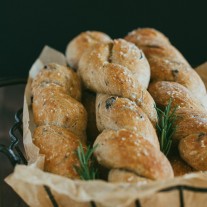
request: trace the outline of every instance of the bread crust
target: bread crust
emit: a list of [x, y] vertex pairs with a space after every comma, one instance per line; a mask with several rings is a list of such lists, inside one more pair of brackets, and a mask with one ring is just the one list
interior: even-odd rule
[[79, 61], [81, 57], [86, 50], [91, 47], [95, 44], [103, 42], [103, 43], [107, 43], [111, 41], [111, 38], [106, 34], [101, 32], [93, 31], [85, 31], [87, 32], [83, 32], [72, 40], [73, 41], [70, 41], [66, 49], [66, 58], [69, 65], [75, 69], [79, 68], [78, 67]]
[[45, 87], [41, 89], [41, 93], [34, 93], [33, 104], [32, 103], [35, 124], [38, 126], [45, 125], [53, 125], [60, 126], [63, 128], [68, 128], [72, 132], [85, 141], [86, 137], [85, 133], [87, 118], [87, 113], [84, 108], [82, 104], [74, 99], [70, 96], [62, 92], [60, 87], [60, 89], [55, 91], [54, 87], [48, 86], [50, 87]]
[[81, 82], [79, 77], [78, 76], [71, 68], [53, 63], [52, 63], [45, 65], [39, 72], [32, 82], [31, 89], [32, 94], [33, 94], [37, 91], [39, 86], [42, 85], [51, 84], [55, 84], [62, 87], [65, 92], [72, 97], [80, 101], [81, 97]]
[[120, 65], [126, 67], [140, 84], [145, 90], [148, 86], [150, 77], [150, 69], [149, 64], [145, 57], [144, 53], [137, 47], [133, 44], [129, 43], [122, 39], [117, 39], [115, 40], [114, 40], [110, 47], [111, 47], [110, 53], [109, 62]]
[[[175, 113], [177, 117], [175, 124], [176, 130], [173, 136], [174, 141], [179, 142], [179, 151], [181, 156], [189, 165], [195, 169], [200, 170], [206, 170], [206, 159], [205, 154], [206, 136], [202, 136], [207, 134], [207, 113], [205, 109], [201, 105], [194, 97], [189, 90], [177, 83], [171, 82], [167, 82], [161, 81], [163, 82], [157, 82], [150, 85], [149, 90], [152, 96], [157, 104], [162, 107], [166, 106], [170, 98], [172, 98], [172, 107], [178, 106], [178, 107]], [[192, 153], [194, 150], [195, 154]]]
[[96, 116], [97, 126], [100, 132], [104, 130], [105, 129], [110, 129], [114, 130], [125, 129], [135, 132], [138, 136], [142, 136], [143, 138], [147, 140], [158, 149], [160, 149], [159, 143], [155, 130], [150, 121], [146, 115], [141, 109], [141, 108], [137, 106], [135, 102], [131, 101], [128, 99], [115, 96], [112, 96], [104, 94], [97, 94], [96, 103]]
[[[157, 121], [157, 115], [156, 111], [154, 107], [154, 102], [151, 96], [138, 80], [134, 74], [130, 70], [130, 69], [120, 64], [113, 63], [113, 57], [116, 52], [112, 48], [112, 56], [111, 53], [111, 46], [108, 44], [97, 44], [92, 48], [84, 53], [80, 61], [79, 66], [78, 72], [82, 79], [85, 86], [89, 89], [97, 93], [103, 93], [117, 96], [124, 97], [136, 102], [139, 107], [147, 114], [150, 120], [155, 126]], [[121, 40], [117, 40], [116, 44], [120, 44], [124, 43], [123, 47], [125, 48], [126, 41]], [[140, 55], [140, 51], [136, 50], [135, 51]], [[147, 67], [146, 66], [145, 62], [143, 67]], [[120, 53], [123, 51], [119, 51]], [[137, 66], [140, 67], [140, 65]], [[139, 75], [142, 76], [142, 74]]]
[[32, 106], [35, 125], [38, 127], [34, 129], [33, 142], [39, 149], [41, 154], [45, 155], [44, 169], [49, 172], [75, 179], [80, 179], [80, 178], [75, 169], [75, 165], [77, 168], [80, 164], [76, 151], [81, 141], [84, 148], [86, 148], [85, 141], [86, 143], [86, 133], [87, 113], [82, 104], [78, 101], [81, 97], [81, 85], [80, 79], [76, 73], [67, 67], [52, 63], [43, 67], [32, 82]]
[[152, 73], [151, 80], [152, 82], [161, 81], [173, 81], [177, 82], [181, 84], [190, 90], [194, 96], [198, 99], [205, 109], [207, 109], [207, 98], [206, 89], [204, 84], [198, 74], [192, 68], [187, 61], [183, 56], [176, 48], [172, 46], [168, 39], [160, 32], [154, 29], [148, 28], [139, 29], [135, 30], [128, 34], [125, 38], [128, 41], [132, 42], [136, 45], [141, 49], [142, 49], [146, 56], [149, 62], [151, 69], [151, 75]]
[[[43, 125], [45, 126], [40, 126], [38, 127], [34, 130], [33, 139], [34, 144], [40, 149], [40, 154], [44, 154], [45, 156], [45, 161], [44, 170], [52, 173], [68, 177], [74, 179], [78, 179], [80, 178], [75, 169], [75, 166], [79, 166], [80, 165], [79, 161], [77, 157], [76, 150], [79, 145], [79, 138], [73, 134], [73, 133], [68, 130], [61, 127], [55, 126]], [[84, 143], [82, 141], [82, 146], [83, 144], [84, 148], [86, 147]]]
[[111, 130], [105, 130], [99, 135], [95, 141], [94, 146], [98, 146], [97, 147], [94, 153], [99, 163], [103, 165], [108, 168], [126, 169], [140, 176], [155, 180], [164, 179], [173, 177], [173, 172], [170, 164], [166, 157], [149, 142], [142, 137], [137, 135], [129, 130], [122, 129], [117, 131]]
[[140, 186], [141, 185], [147, 184], [153, 181], [151, 180], [137, 175], [132, 172], [126, 171], [127, 170], [117, 169], [113, 169], [109, 171], [108, 181], [114, 183], [126, 182], [129, 183], [136, 183]]
[[157, 30], [150, 28], [141, 28], [133, 31], [128, 34], [125, 38], [127, 41], [132, 42], [136, 45], [141, 49], [142, 49], [146, 56], [148, 58], [152, 56], [164, 59], [173, 60], [171, 61], [176, 61], [189, 65], [187, 61], [179, 51], [173, 46], [171, 44], [168, 38], [163, 34]]
[[205, 111], [200, 103], [193, 95], [189, 90], [180, 84], [175, 82], [163, 81], [159, 81], [151, 84], [150, 85], [148, 89], [148, 90], [158, 106], [163, 107], [165, 107], [168, 103], [171, 97], [173, 101], [172, 104], [172, 108], [176, 106], [178, 106], [178, 109], [186, 109], [190, 110], [195, 109], [202, 111]]
[[206, 171], [207, 169], [207, 164], [206, 166], [207, 160], [207, 133], [199, 133], [195, 134], [192, 134], [186, 137], [180, 141], [179, 145], [179, 149], [181, 157], [196, 170]]

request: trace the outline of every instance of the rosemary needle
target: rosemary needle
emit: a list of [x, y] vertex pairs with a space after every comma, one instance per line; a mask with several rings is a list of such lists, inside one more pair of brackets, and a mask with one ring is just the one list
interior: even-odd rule
[[94, 147], [88, 146], [86, 150], [84, 150], [84, 149], [81, 143], [80, 143], [76, 151], [80, 164], [80, 166], [75, 166], [75, 168], [77, 172], [82, 180], [92, 180], [96, 179], [97, 175], [97, 170], [95, 166], [93, 165], [95, 165], [93, 156], [93, 152], [94, 152], [97, 146], [97, 145]]
[[177, 109], [177, 106], [173, 108], [172, 107], [172, 98], [171, 98], [168, 103], [164, 110], [162, 110], [159, 108], [155, 106], [158, 116], [158, 122], [156, 126], [159, 140], [160, 142], [160, 148], [162, 152], [166, 155], [168, 155], [169, 152], [172, 144], [172, 137], [176, 130], [176, 126], [174, 124], [177, 118], [177, 117], [175, 113]]

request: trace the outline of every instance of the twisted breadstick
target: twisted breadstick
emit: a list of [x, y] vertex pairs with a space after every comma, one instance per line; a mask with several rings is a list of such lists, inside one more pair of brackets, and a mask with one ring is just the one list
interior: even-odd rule
[[98, 93], [103, 93], [118, 96], [124, 97], [136, 102], [136, 103], [147, 115], [152, 123], [155, 125], [157, 121], [156, 111], [154, 107], [154, 102], [152, 98], [145, 88], [147, 87], [150, 79], [149, 66], [144, 56], [134, 45], [123, 40], [119, 39], [120, 40], [116, 40], [109, 44], [97, 44], [92, 47], [85, 52], [80, 59], [78, 71], [84, 83], [87, 88]]
[[154, 29], [147, 28], [143, 29], [139, 29], [135, 30], [128, 34], [125, 38], [128, 41], [132, 42], [136, 45], [141, 49], [142, 49], [146, 56], [149, 62], [151, 69], [151, 79], [153, 82], [158, 81], [172, 81], [177, 82], [189, 89], [196, 98], [201, 102], [203, 106], [207, 109], [207, 99], [206, 90], [204, 84], [198, 74], [192, 68], [182, 55], [176, 48], [172, 46], [168, 39], [161, 33]]
[[175, 123], [176, 127], [176, 131], [173, 137], [174, 140], [179, 141], [179, 151], [182, 158], [192, 167], [197, 170], [207, 170], [207, 112], [194, 97], [188, 89], [181, 85], [177, 83], [173, 82], [168, 82], [160, 81], [162, 82], [157, 82], [150, 85], [149, 90], [157, 105], [162, 107], [166, 106], [169, 99], [172, 98], [173, 102], [172, 101], [173, 106], [177, 105], [178, 109], [176, 111], [176, 115], [179, 117]]
[[81, 103], [74, 99], [75, 98], [79, 100], [81, 93], [80, 80], [77, 75], [69, 68], [55, 64], [48, 64], [40, 71], [33, 81], [32, 84], [33, 101], [32, 105], [33, 109], [34, 121], [37, 127], [34, 132], [33, 137], [34, 144], [38, 146], [41, 153], [45, 155], [45, 170], [54, 173], [72, 178], [79, 178], [74, 168], [74, 165], [80, 165], [75, 151], [79, 145], [80, 140], [85, 148], [85, 142], [86, 138], [85, 131], [86, 127], [87, 115], [85, 110]]
[[[156, 112], [154, 108], [154, 102], [149, 93], [144, 89], [148, 87], [150, 76], [150, 72], [149, 65], [143, 53], [132, 44], [130, 44], [123, 40], [119, 40], [111, 41], [107, 35], [97, 32], [82, 33], [71, 41], [68, 45], [66, 54], [74, 54], [68, 59], [68, 63], [77, 67], [80, 74], [86, 87], [95, 92], [110, 94], [125, 97], [137, 102], [137, 103], [144, 111], [155, 126], [157, 119]], [[95, 42], [92, 37], [96, 37], [98, 35]], [[73, 60], [75, 60], [75, 65]]]
[[78, 66], [78, 71], [86, 87], [91, 90], [98, 93], [96, 100], [96, 118], [98, 129], [103, 132], [97, 138], [94, 144], [97, 147], [94, 153], [99, 163], [113, 170], [109, 174], [109, 180], [113, 182], [118, 174], [120, 181], [128, 181], [128, 175], [133, 176], [134, 181], [143, 180], [147, 181], [150, 179], [161, 179], [173, 177], [172, 169], [168, 161], [160, 151], [157, 136], [149, 118], [155, 126], [157, 118], [153, 100], [145, 88], [148, 86], [150, 75], [149, 70], [149, 66], [142, 52], [135, 47], [134, 45], [123, 40], [119, 39], [106, 43], [95, 44], [82, 54]]

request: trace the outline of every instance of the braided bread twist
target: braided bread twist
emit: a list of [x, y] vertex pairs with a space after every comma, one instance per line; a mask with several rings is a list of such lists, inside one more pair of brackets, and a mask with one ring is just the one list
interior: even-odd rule
[[178, 109], [176, 110], [176, 114], [178, 118], [175, 123], [176, 127], [176, 131], [173, 137], [173, 139], [179, 142], [179, 148], [180, 156], [192, 167], [197, 170], [207, 170], [207, 117], [207, 113], [206, 111], [192, 94], [190, 91], [183, 86], [179, 84], [174, 82], [161, 81], [149, 85], [149, 90], [155, 101], [157, 105], [162, 107], [166, 106], [170, 98], [173, 98], [172, 107], [177, 105]]
[[[120, 39], [106, 43], [100, 42], [89, 47], [82, 55], [78, 61], [78, 72], [87, 88], [97, 93], [96, 102], [96, 120], [98, 129], [102, 132], [95, 141], [94, 146], [96, 146], [95, 155], [99, 163], [108, 168], [113, 169], [109, 174], [109, 181], [115, 181], [117, 173], [122, 181], [128, 181], [129, 176], [132, 176], [134, 181], [153, 179], [161, 179], [173, 177], [172, 169], [169, 162], [159, 149], [158, 139], [153, 126], [151, 122], [155, 125], [157, 118], [156, 112], [154, 108], [154, 102], [146, 89], [148, 85], [150, 77], [150, 69], [143, 53], [132, 44]], [[73, 42], [68, 45], [75, 45]], [[77, 36], [73, 41], [79, 38]]]
[[31, 88], [33, 96], [33, 101], [32, 105], [33, 109], [34, 121], [37, 127], [34, 131], [33, 138], [34, 144], [40, 149], [40, 153], [45, 154], [45, 170], [54, 173], [72, 178], [79, 178], [79, 176], [75, 170], [73, 165], [80, 165], [75, 151], [79, 145], [80, 140], [85, 148], [86, 133], [85, 132], [86, 129], [87, 115], [83, 105], [79, 102], [81, 94], [81, 87], [80, 80], [76, 73], [69, 68], [55, 64], [48, 64], [39, 72], [33, 81]]
[[[97, 93], [101, 93], [124, 97], [136, 102], [137, 105], [146, 113], [153, 125], [155, 125], [157, 121], [157, 116], [156, 111], [154, 107], [154, 102], [152, 98], [146, 89], [148, 85], [150, 77], [150, 71], [149, 66], [145, 57], [134, 45], [123, 40], [119, 39], [107, 44], [100, 43], [95, 45], [89, 49], [82, 56], [79, 63], [78, 73], [79, 73], [86, 87], [91, 90]], [[144, 75], [137, 75], [142, 74]]]
[[207, 109], [207, 98], [206, 89], [204, 84], [198, 74], [192, 68], [186, 60], [182, 55], [176, 48], [172, 46], [168, 39], [160, 32], [154, 29], [148, 28], [139, 29], [135, 30], [128, 34], [125, 38], [127, 41], [132, 42], [136, 45], [141, 49], [142, 49], [146, 56], [149, 62], [151, 70], [151, 82], [162, 81], [170, 81], [177, 82], [189, 89], [196, 98], [200, 101], [203, 106]]

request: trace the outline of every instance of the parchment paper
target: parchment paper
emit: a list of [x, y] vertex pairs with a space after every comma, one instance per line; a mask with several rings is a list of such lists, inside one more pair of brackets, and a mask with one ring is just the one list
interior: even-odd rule
[[[51, 207], [53, 206], [44, 188], [44, 185], [48, 186], [60, 207], [90, 207], [90, 201], [94, 201], [98, 207], [132, 207], [138, 205], [145, 207], [160, 207], [164, 206], [171, 207], [178, 207], [183, 205], [186, 207], [204, 207], [207, 200], [207, 173], [194, 173], [172, 179], [162, 181], [158, 181], [145, 185], [141, 185], [124, 183], [114, 184], [99, 180], [91, 181], [87, 181], [73, 180], [49, 173], [47, 173], [42, 170], [44, 165], [44, 156], [39, 154], [39, 150], [32, 142], [32, 135], [34, 127], [33, 117], [31, 107], [31, 96], [30, 91], [31, 81], [37, 73], [45, 64], [53, 62], [65, 65], [66, 61], [64, 55], [57, 51], [46, 46], [38, 58], [33, 65], [29, 73], [28, 83], [25, 90], [23, 117], [23, 132], [24, 130], [23, 140], [27, 158], [29, 163], [28, 166], [22, 165], [17, 165], [12, 174], [8, 176], [5, 180], [22, 198], [29, 206], [40, 207]], [[206, 63], [199, 67], [198, 66], [198, 71], [207, 85], [207, 63]], [[139, 198], [139, 204], [134, 202]], [[175, 186], [182, 186], [182, 189], [178, 188]], [[164, 189], [167, 191], [159, 192]]]

